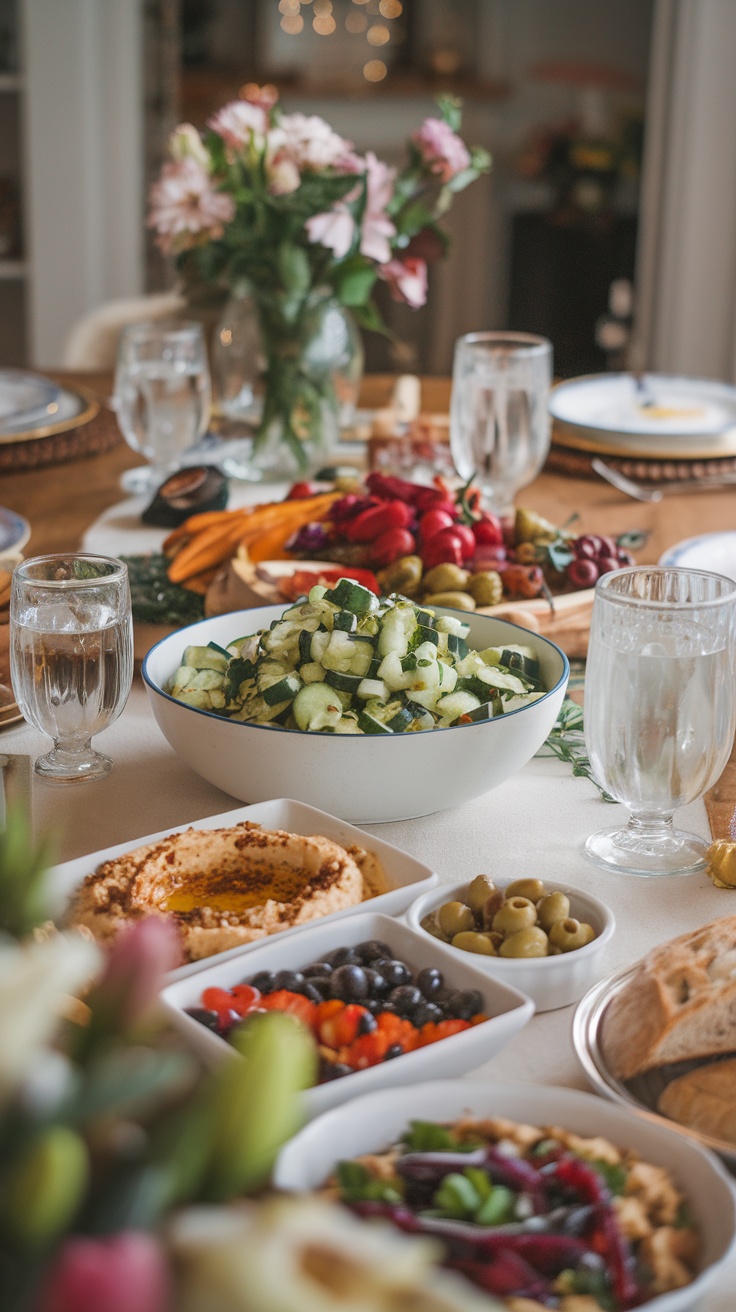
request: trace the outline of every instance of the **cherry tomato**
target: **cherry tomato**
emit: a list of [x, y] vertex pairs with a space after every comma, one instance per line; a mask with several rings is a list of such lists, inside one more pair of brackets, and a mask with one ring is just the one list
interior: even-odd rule
[[507, 548], [502, 544], [495, 545], [488, 545], [479, 546], [475, 553], [474, 560], [475, 571], [491, 568], [495, 568], [506, 561], [508, 556]]
[[371, 1033], [360, 1036], [350, 1045], [345, 1056], [346, 1063], [355, 1069], [365, 1069], [379, 1063], [384, 1059], [386, 1052], [391, 1045], [388, 1035], [377, 1029]]
[[239, 984], [232, 987], [232, 995], [231, 1006], [242, 1017], [261, 1005], [261, 994], [259, 990], [248, 984]]
[[475, 553], [476, 549], [476, 540], [471, 528], [464, 524], [454, 524], [452, 530], [460, 539], [463, 551], [463, 562], [469, 561]]
[[443, 509], [432, 509], [423, 514], [419, 522], [419, 533], [422, 541], [426, 542], [443, 530], [454, 526], [455, 522], [454, 517]]
[[472, 530], [475, 540], [479, 545], [494, 546], [503, 544], [503, 535], [500, 521], [496, 516], [488, 515], [473, 523]]
[[384, 567], [403, 556], [413, 554], [416, 547], [414, 536], [405, 528], [396, 527], [388, 529], [371, 543], [369, 549], [370, 563], [375, 567]]
[[346, 535], [349, 541], [355, 543], [371, 543], [388, 530], [405, 528], [413, 521], [413, 511], [404, 501], [393, 500], [365, 510], [349, 523], [346, 530]]
[[316, 1028], [317, 1020], [317, 1009], [316, 1004], [304, 996], [281, 988], [263, 997], [260, 1005], [264, 1010], [285, 1012], [299, 1020], [310, 1029]]
[[232, 993], [227, 990], [215, 986], [207, 988], [203, 991], [201, 1001], [202, 1006], [209, 1010], [226, 1013], [233, 1009], [234, 1005], [234, 998]]
[[453, 563], [461, 566], [465, 557], [465, 545], [462, 538], [457, 532], [455, 527], [443, 530], [434, 536], [422, 549], [421, 556], [425, 570], [428, 570], [439, 564], [448, 563]]

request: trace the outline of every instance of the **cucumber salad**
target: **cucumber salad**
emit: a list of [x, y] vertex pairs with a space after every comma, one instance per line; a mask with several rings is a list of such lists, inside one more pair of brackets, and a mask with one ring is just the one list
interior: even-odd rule
[[490, 719], [544, 696], [538, 660], [531, 648], [515, 646], [471, 650], [467, 641], [470, 625], [457, 615], [438, 615], [397, 593], [383, 599], [347, 577], [331, 588], [315, 585], [306, 598], [287, 609], [267, 630], [236, 639], [225, 650], [216, 644], [188, 647], [167, 691], [177, 699], [193, 707], [240, 721], [312, 732], [347, 734], [391, 734], [449, 727]]

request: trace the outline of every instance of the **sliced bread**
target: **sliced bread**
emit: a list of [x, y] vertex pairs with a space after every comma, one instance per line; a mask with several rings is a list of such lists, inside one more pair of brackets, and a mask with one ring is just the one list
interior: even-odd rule
[[717, 1139], [736, 1144], [736, 1059], [728, 1059], [700, 1067], [670, 1082], [660, 1096], [657, 1105], [660, 1112], [680, 1124]]
[[614, 1076], [626, 1080], [661, 1065], [692, 1059], [736, 1052], [736, 915], [715, 921], [658, 947], [641, 961], [629, 983], [612, 999], [605, 1012], [601, 1038], [603, 1053]]

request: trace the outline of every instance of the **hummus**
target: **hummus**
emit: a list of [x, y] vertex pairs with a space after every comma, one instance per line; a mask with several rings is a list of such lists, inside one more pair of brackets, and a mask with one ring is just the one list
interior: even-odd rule
[[104, 863], [87, 876], [76, 895], [67, 918], [75, 926], [86, 926], [99, 941], [111, 938], [132, 919], [155, 913], [173, 916], [182, 934], [184, 959], [193, 961], [358, 904], [373, 892], [360, 867], [366, 854], [356, 848], [352, 855], [332, 841], [318, 835], [306, 836], [267, 830], [247, 820], [229, 829], [183, 831]]

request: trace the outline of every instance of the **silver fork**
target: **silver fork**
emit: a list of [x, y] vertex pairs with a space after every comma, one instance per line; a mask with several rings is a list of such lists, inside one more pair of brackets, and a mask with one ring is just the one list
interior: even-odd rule
[[649, 487], [634, 481], [608, 465], [598, 457], [591, 460], [591, 466], [597, 474], [619, 490], [637, 500], [644, 502], [659, 502], [666, 492], [677, 493], [691, 491], [699, 492], [719, 489], [730, 486], [736, 486], [736, 472], [720, 474], [712, 477], [682, 479], [669, 481], [658, 487]]

